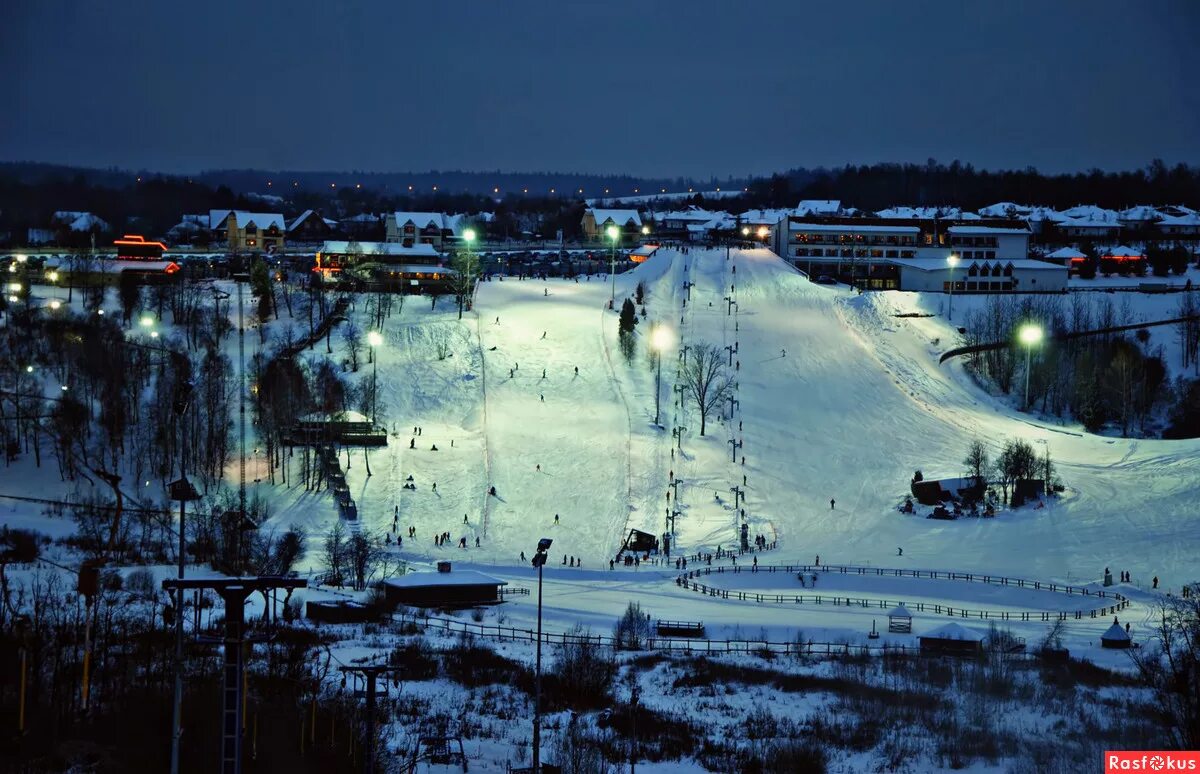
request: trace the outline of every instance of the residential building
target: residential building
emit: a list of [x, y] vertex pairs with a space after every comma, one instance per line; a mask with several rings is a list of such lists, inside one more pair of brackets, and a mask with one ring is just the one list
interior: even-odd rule
[[583, 215], [581, 226], [585, 240], [590, 241], [600, 241], [605, 239], [608, 226], [616, 226], [625, 235], [636, 237], [640, 236], [643, 224], [639, 212], [634, 209], [610, 209], [588, 208]]
[[325, 218], [316, 210], [309, 209], [293, 220], [287, 229], [287, 238], [290, 243], [301, 243], [310, 244], [323, 242], [338, 235], [339, 225], [337, 221]]
[[228, 250], [235, 253], [248, 252], [274, 252], [285, 247], [286, 224], [282, 214], [243, 211], [239, 210], [211, 210], [209, 214], [209, 228], [218, 242], [224, 242]]
[[442, 251], [449, 233], [446, 217], [443, 213], [425, 212], [406, 212], [398, 211], [387, 214], [385, 219], [386, 241], [390, 243], [398, 243], [406, 247], [411, 247], [424, 244], [432, 245], [435, 250]]
[[801, 200], [795, 209], [793, 213], [800, 217], [835, 217], [844, 214], [842, 210], [840, 200]]

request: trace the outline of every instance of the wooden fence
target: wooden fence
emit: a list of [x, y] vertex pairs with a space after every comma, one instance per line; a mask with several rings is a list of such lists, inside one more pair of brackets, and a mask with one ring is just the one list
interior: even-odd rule
[[[714, 598], [781, 604], [807, 604], [889, 609], [901, 604], [912, 610], [954, 617], [1006, 621], [1043, 621], [1094, 618], [1115, 614], [1129, 606], [1129, 600], [1119, 593], [1067, 585], [987, 574], [889, 568], [878, 568], [837, 565], [763, 565], [749, 567], [743, 566], [702, 567], [685, 572], [676, 578], [677, 585]], [[774, 594], [721, 589], [696, 581], [698, 577], [728, 573], [785, 573], [789, 575], [819, 573], [830, 573], [955, 580], [1079, 595], [1105, 600], [1102, 605], [1090, 610], [1060, 611], [1036, 611], [980, 610], [943, 604], [819, 594]]]

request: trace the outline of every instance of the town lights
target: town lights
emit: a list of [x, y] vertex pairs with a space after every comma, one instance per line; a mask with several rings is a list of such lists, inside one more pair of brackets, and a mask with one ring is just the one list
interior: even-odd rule
[[475, 241], [477, 235], [473, 228], [466, 228], [463, 233], [463, 238], [465, 242], [469, 245]]
[[769, 229], [762, 225], [758, 230], [758, 234], [759, 238], [765, 240], [769, 233]]
[[1025, 381], [1025, 395], [1024, 402], [1027, 410], [1029, 406], [1029, 392], [1030, 358], [1032, 348], [1041, 342], [1044, 334], [1042, 328], [1036, 324], [1030, 323], [1022, 326], [1018, 332], [1018, 338], [1020, 342], [1026, 348]]

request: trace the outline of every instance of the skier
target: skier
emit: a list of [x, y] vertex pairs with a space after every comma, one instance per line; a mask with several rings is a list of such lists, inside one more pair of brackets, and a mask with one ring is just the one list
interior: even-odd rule
[[476, 547], [480, 547], [480, 540], [479, 536], [476, 536], [475, 541], [475, 543]]
[[540, 467], [540, 463], [537, 463], [535, 467], [536, 472], [540, 472], [541, 468]]
[[436, 492], [437, 491], [437, 487], [436, 482], [433, 482], [432, 487], [432, 491]]
[[542, 340], [546, 339], [547, 335], [547, 333], [548, 332], [544, 331], [541, 338]]
[[433, 444], [431, 447], [431, 451], [438, 451], [436, 444]]
[[782, 349], [781, 352], [781, 358], [784, 357], [786, 357], [786, 349]]
[[413, 437], [410, 441], [410, 449], [415, 449], [415, 437]]
[[1152, 580], [1153, 589], [1157, 589], [1159, 584], [1159, 580], [1157, 576], [1154, 576]]
[[[544, 288], [544, 297], [547, 296], [548, 296], [548, 288]], [[544, 339], [544, 336], [543, 337]]]
[[898, 556], [902, 556], [903, 555], [903, 551], [902, 547], [898, 547]]
[[815, 563], [814, 561], [815, 566], [820, 566], [820, 557], [818, 553], [815, 558]]
[[543, 402], [544, 402], [544, 394], [539, 393], [540, 401]]
[[560, 523], [559, 514], [556, 513], [554, 519], [554, 524], [557, 525]]
[[546, 370], [544, 367], [542, 375], [542, 379], [545, 379], [546, 377]]
[[574, 367], [574, 372], [577, 377], [579, 373], [579, 370], [577, 366]]
[[835, 507], [835, 499], [831, 498], [830, 502], [831, 510], [836, 508]]
[[522, 563], [526, 562], [526, 557], [523, 551], [520, 554], [520, 558]]
[[467, 514], [464, 514], [463, 523], [466, 524], [468, 523], [468, 518]]
[[498, 315], [495, 320], [495, 325], [499, 325], [500, 323], [500, 318]]

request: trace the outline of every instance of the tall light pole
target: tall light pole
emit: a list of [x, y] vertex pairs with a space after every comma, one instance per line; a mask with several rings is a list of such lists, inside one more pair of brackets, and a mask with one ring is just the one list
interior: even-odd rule
[[1021, 343], [1025, 346], [1026, 352], [1025, 375], [1025, 396], [1024, 400], [1025, 408], [1028, 409], [1029, 405], [1029, 392], [1030, 358], [1032, 348], [1043, 340], [1043, 330], [1039, 325], [1031, 323], [1021, 327], [1018, 333], [1018, 337]]
[[372, 349], [372, 362], [373, 366], [372, 389], [372, 424], [377, 424], [377, 392], [378, 388], [377, 375], [378, 348], [383, 342], [383, 338], [378, 331], [370, 331], [368, 334], [368, 342]]
[[672, 339], [671, 331], [665, 325], [659, 324], [653, 330], [651, 336], [651, 346], [655, 353], [657, 368], [655, 402], [656, 407], [655, 426], [660, 426], [661, 367], [662, 352], [671, 345]]
[[538, 571], [537, 637], [536, 644], [535, 669], [535, 707], [532, 743], [532, 769], [535, 774], [541, 774], [540, 756], [541, 668], [542, 615], [542, 584], [543, 568], [546, 562], [548, 550], [552, 543], [552, 539], [541, 538], [531, 562]]
[[606, 228], [606, 233], [611, 243], [610, 250], [610, 274], [612, 278], [612, 291], [610, 299], [610, 309], [615, 303], [615, 250], [620, 234], [620, 230], [616, 225], [611, 225]]
[[[472, 228], [468, 228], [463, 231], [463, 239], [466, 245], [466, 270], [467, 274], [466, 281], [466, 291], [468, 298], [472, 297], [473, 291], [473, 277], [471, 263], [472, 257], [471, 248], [473, 243], [477, 237], [476, 231]], [[459, 317], [461, 320], [462, 306], [460, 303]]]
[[950, 277], [949, 286], [949, 291], [948, 320], [952, 322], [952, 307], [954, 284], [954, 270], [960, 260], [957, 255], [952, 253], [947, 258], [947, 263], [949, 270]]

